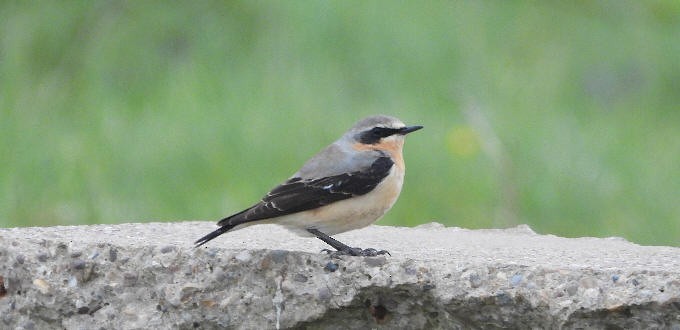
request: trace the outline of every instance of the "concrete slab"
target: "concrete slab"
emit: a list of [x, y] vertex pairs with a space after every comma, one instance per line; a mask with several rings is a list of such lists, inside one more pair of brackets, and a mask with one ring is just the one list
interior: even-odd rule
[[387, 249], [392, 256], [331, 258], [318, 252], [328, 246], [314, 238], [299, 237], [275, 225], [256, 226], [224, 235], [196, 250], [191, 243], [216, 227], [213, 222], [160, 223], [0, 229], [0, 329], [44, 329], [51, 328], [86, 329], [197, 328], [208, 329], [287, 328], [294, 327], [335, 329], [358, 328], [655, 328], [680, 328], [680, 248], [639, 246], [618, 238], [565, 238], [536, 234], [525, 226], [502, 230], [472, 230], [450, 228], [434, 223], [412, 228], [373, 226], [334, 237], [352, 246]]

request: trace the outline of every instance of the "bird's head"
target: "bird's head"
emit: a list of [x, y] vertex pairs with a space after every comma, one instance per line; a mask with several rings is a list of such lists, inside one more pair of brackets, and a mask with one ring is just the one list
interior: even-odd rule
[[401, 150], [404, 140], [405, 135], [423, 128], [423, 126], [407, 126], [400, 120], [394, 117], [382, 115], [378, 115], [365, 118], [356, 123], [344, 136], [351, 140], [355, 149], [369, 149], [378, 150], [397, 149]]

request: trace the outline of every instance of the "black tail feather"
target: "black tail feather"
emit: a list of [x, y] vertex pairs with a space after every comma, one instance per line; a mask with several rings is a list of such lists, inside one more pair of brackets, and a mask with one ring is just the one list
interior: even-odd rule
[[194, 248], [197, 248], [217, 237], [227, 232], [232, 229], [236, 225], [224, 225], [226, 226], [222, 226], [210, 233], [197, 240], [194, 244], [196, 244]]

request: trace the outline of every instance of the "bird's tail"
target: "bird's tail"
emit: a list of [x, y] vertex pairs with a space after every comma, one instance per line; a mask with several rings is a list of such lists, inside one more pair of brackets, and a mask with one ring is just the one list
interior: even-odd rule
[[237, 225], [225, 225], [223, 226], [222, 226], [210, 233], [197, 240], [194, 244], [195, 244], [195, 249], [215, 238], [227, 232], [236, 226]]

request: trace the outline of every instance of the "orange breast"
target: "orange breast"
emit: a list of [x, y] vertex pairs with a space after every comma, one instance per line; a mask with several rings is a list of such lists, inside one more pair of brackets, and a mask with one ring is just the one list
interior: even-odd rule
[[403, 150], [403, 139], [395, 139], [383, 139], [380, 143], [372, 145], [363, 144], [359, 143], [355, 143], [353, 146], [354, 149], [360, 151], [371, 150], [375, 150], [387, 152], [390, 156], [399, 170], [404, 172], [405, 166], [402, 150]]

